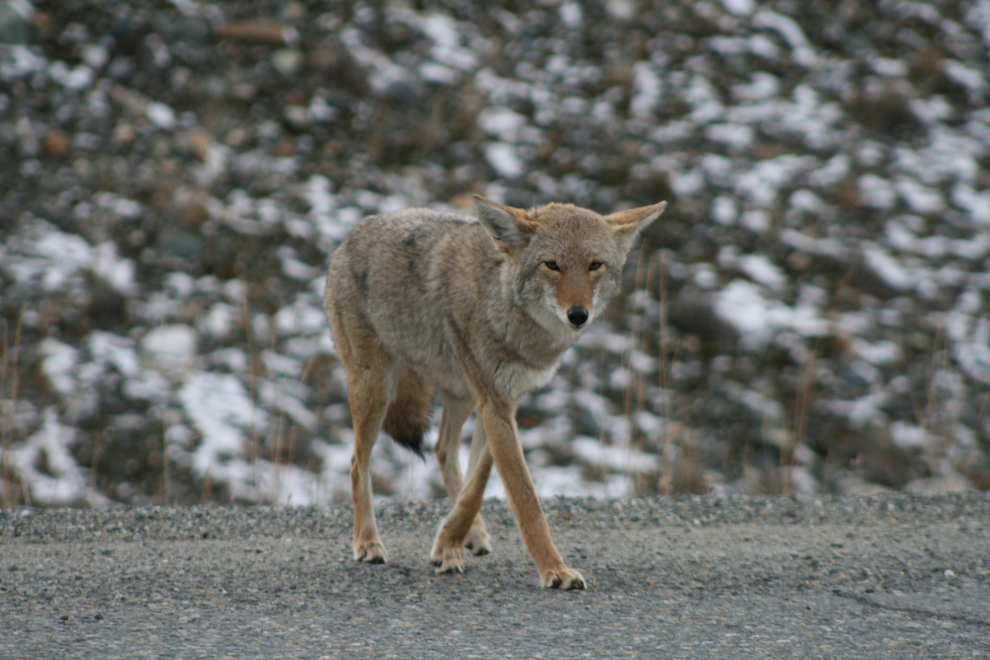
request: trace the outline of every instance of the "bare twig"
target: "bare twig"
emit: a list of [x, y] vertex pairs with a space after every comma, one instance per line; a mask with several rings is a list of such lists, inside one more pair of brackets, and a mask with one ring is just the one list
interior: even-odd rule
[[[0, 465], [0, 474], [5, 484], [0, 497], [0, 504], [4, 509], [14, 506], [15, 497], [9, 492], [16, 478], [13, 467], [6, 464], [12, 452], [11, 447], [16, 429], [16, 419], [19, 388], [19, 356], [26, 304], [23, 304], [19, 313], [13, 340], [13, 346], [9, 345], [9, 334], [5, 320], [3, 326], [3, 353], [0, 357], [0, 446], [3, 450], [4, 461]], [[26, 504], [30, 501], [27, 483], [22, 484]], [[10, 383], [10, 395], [8, 404], [3, 404], [8, 382]]]

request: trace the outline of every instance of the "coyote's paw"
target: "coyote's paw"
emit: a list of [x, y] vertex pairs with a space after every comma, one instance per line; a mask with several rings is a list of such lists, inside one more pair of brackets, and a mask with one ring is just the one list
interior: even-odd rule
[[388, 556], [384, 546], [380, 541], [369, 541], [361, 543], [355, 543], [354, 548], [354, 559], [365, 563], [380, 564], [387, 562]]
[[431, 560], [434, 565], [438, 567], [436, 571], [438, 574], [447, 573], [464, 573], [464, 548], [462, 544], [450, 545], [447, 541], [443, 527], [441, 527], [436, 536], [431, 554]]
[[562, 590], [582, 589], [586, 589], [586, 584], [581, 574], [574, 570], [565, 567], [563, 568], [549, 571], [541, 576], [541, 586], [544, 588], [558, 588]]
[[436, 574], [453, 573], [464, 573], [464, 551], [463, 547], [457, 546], [446, 546], [438, 553], [435, 551], [432, 558], [433, 563], [437, 566]]
[[491, 539], [484, 522], [479, 518], [475, 520], [465, 539], [464, 547], [478, 557], [492, 552]]

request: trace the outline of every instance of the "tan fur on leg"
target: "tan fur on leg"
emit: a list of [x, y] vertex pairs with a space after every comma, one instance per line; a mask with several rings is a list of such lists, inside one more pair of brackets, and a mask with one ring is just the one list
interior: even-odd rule
[[443, 410], [440, 422], [437, 442], [434, 449], [439, 463], [447, 492], [452, 502], [456, 501], [459, 492], [462, 486], [463, 480], [459, 463], [459, 452], [461, 444], [461, 436], [463, 425], [470, 415], [474, 407], [474, 399], [465, 399], [446, 394], [441, 394], [441, 399], [443, 403]]
[[463, 572], [463, 561], [465, 542], [470, 532], [475, 531], [479, 544], [488, 544], [487, 530], [479, 512], [492, 465], [492, 458], [487, 449], [486, 436], [484, 432], [480, 433], [476, 430], [472, 443], [472, 454], [477, 453], [477, 457], [469, 469], [467, 481], [462, 488], [451, 512], [441, 524], [434, 541], [431, 558], [438, 567], [437, 573], [456, 572]]
[[[463, 484], [459, 461], [459, 451], [461, 443], [461, 433], [464, 423], [474, 407], [474, 400], [454, 397], [450, 395], [441, 395], [444, 406], [435, 450], [449, 496], [452, 504], [456, 502]], [[476, 555], [488, 554], [492, 550], [490, 536], [482, 516], [478, 512], [464, 541], [464, 548]], [[472, 445], [467, 473], [471, 474], [483, 451], [485, 442], [482, 425], [477, 424]]]
[[348, 396], [355, 435], [355, 445], [351, 463], [351, 475], [354, 521], [353, 555], [355, 560], [370, 563], [387, 563], [387, 553], [378, 533], [374, 512], [370, 465], [371, 453], [383, 423], [388, 405], [388, 383], [393, 367], [392, 359], [384, 348], [368, 338], [369, 333], [361, 322], [351, 318], [345, 320], [345, 313], [334, 306], [328, 306], [327, 311], [338, 352], [348, 377]]
[[536, 565], [541, 578], [541, 585], [546, 588], [585, 589], [585, 582], [580, 573], [566, 567], [552, 540], [546, 518], [543, 512], [527, 467], [515, 423], [515, 405], [494, 405], [487, 403], [480, 407], [480, 413], [488, 438], [488, 447], [506, 489], [510, 506], [518, 523], [522, 537]]
[[351, 470], [352, 493], [354, 508], [354, 559], [370, 563], [387, 563], [387, 553], [378, 533], [373, 506], [370, 464], [371, 454], [385, 415], [387, 400], [385, 396], [383, 378], [375, 384], [374, 379], [364, 379], [360, 384], [353, 381], [349, 384], [349, 391], [355, 435], [355, 445]]
[[[466, 537], [464, 543], [465, 548], [477, 556], [485, 555], [492, 551], [491, 540], [486, 524], [480, 512], [476, 516]], [[482, 456], [490, 456], [487, 446], [487, 438], [484, 432], [484, 426], [478, 421], [476, 425], [472, 441], [468, 466], [468, 474], [473, 474]], [[485, 479], [486, 484], [490, 473], [490, 466]], [[484, 484], [481, 489], [483, 500]]]

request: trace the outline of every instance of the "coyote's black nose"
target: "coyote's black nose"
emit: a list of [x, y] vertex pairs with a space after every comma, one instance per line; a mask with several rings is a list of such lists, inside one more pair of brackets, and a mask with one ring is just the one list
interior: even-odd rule
[[576, 327], [582, 326], [589, 318], [589, 314], [587, 310], [582, 307], [574, 307], [567, 311], [567, 319]]

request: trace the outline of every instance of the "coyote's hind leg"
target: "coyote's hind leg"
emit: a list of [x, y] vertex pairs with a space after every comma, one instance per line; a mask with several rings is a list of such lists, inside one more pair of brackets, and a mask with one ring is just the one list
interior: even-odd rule
[[[473, 397], [467, 398], [441, 392], [443, 408], [435, 451], [451, 503], [455, 503], [463, 486], [463, 481], [459, 461], [459, 453], [463, 425], [473, 410], [475, 403]], [[491, 540], [480, 511], [475, 517], [470, 529], [464, 540], [464, 548], [476, 555], [483, 555], [491, 552]], [[473, 442], [468, 469], [469, 474], [477, 462], [483, 442], [479, 442]]]
[[[465, 548], [478, 556], [492, 552], [491, 539], [480, 510], [476, 515], [469, 531], [465, 539]], [[472, 440], [468, 466], [468, 475], [476, 475], [477, 467], [482, 457], [487, 454], [487, 440], [482, 423], [477, 423]], [[485, 485], [481, 485], [482, 498], [483, 496]], [[483, 479], [487, 485], [487, 474]], [[490, 465], [485, 472], [490, 473]]]
[[[479, 547], [490, 551], [490, 541], [488, 533], [479, 514], [484, 492], [492, 466], [492, 457], [487, 447], [487, 435], [479, 423], [476, 428], [472, 443], [472, 453], [466, 482], [461, 489], [451, 511], [441, 524], [434, 541], [431, 557], [434, 564], [438, 566], [437, 573], [463, 572], [464, 550], [469, 539]], [[476, 554], [486, 554], [475, 549]]]
[[361, 316], [353, 312], [347, 313], [332, 301], [328, 301], [327, 310], [333, 337], [347, 376], [348, 394], [355, 440], [351, 466], [351, 478], [354, 513], [354, 528], [353, 551], [355, 560], [370, 563], [386, 563], [388, 556], [378, 532], [373, 508], [370, 460], [372, 451], [384, 421], [390, 397], [394, 395], [395, 376], [393, 358], [377, 340], [374, 333]]
[[351, 478], [354, 509], [354, 538], [353, 547], [355, 560], [371, 563], [385, 563], [388, 559], [386, 550], [379, 536], [374, 513], [370, 464], [372, 450], [382, 425], [388, 404], [385, 378], [358, 377], [349, 379], [348, 392], [352, 415], [355, 438], [354, 452], [351, 462]]

